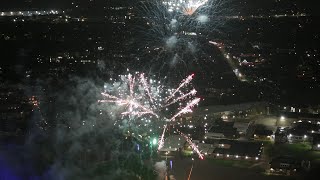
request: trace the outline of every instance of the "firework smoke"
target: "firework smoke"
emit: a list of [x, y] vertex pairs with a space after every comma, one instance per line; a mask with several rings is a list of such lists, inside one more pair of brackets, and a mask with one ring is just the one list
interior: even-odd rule
[[162, 180], [165, 179], [167, 170], [166, 162], [164, 161], [160, 161], [162, 162], [156, 162], [154, 166], [156, 171], [158, 174], [158, 180]]
[[[140, 45], [138, 45], [141, 58], [146, 60], [143, 66], [148, 66], [153, 73], [159, 72], [168, 75], [168, 73], [174, 73], [166, 71], [167, 68], [175, 68], [175, 71], [184, 71], [183, 69], [188, 69], [190, 63], [198, 61], [199, 54], [206, 54], [199, 46], [202, 40], [209, 34], [216, 31], [218, 32], [220, 27], [224, 24], [226, 18], [222, 18], [226, 13], [229, 8], [224, 0], [148, 0], [140, 4], [139, 12], [143, 17], [144, 22], [143, 22], [141, 27], [136, 27], [141, 37], [139, 36], [144, 41], [139, 41]], [[184, 67], [180, 70], [177, 67]]]

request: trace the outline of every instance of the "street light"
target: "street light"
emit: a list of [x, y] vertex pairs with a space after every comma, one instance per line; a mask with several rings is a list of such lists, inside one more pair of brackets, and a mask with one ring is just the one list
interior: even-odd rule
[[157, 143], [157, 139], [155, 137], [152, 141], [152, 145], [156, 145]]
[[285, 117], [283, 116], [279, 116], [281, 117], [278, 119], [276, 119], [276, 126], [280, 125], [279, 124], [279, 119], [280, 119], [281, 122], [285, 121]]
[[151, 139], [150, 137], [150, 150], [151, 152], [150, 157], [152, 162], [153, 160], [152, 161], [153, 158], [153, 153], [154, 149], [153, 146], [157, 145], [157, 139], [155, 138]]

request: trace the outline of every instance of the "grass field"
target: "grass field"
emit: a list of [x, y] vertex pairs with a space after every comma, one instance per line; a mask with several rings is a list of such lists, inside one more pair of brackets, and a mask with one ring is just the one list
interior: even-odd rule
[[253, 166], [259, 162], [255, 161], [239, 160], [222, 159], [205, 159], [207, 160], [211, 163], [212, 163], [224, 166], [231, 167], [245, 168], [249, 168], [253, 170], [259, 171], [263, 171], [263, 169], [260, 165], [256, 166]]
[[265, 149], [265, 153], [268, 157], [272, 158], [273, 157], [285, 155], [291, 156], [301, 160], [309, 160], [314, 163], [320, 164], [320, 152], [315, 151], [311, 150], [311, 145], [308, 143], [285, 144], [277, 144], [277, 145], [269, 143], [264, 143]]

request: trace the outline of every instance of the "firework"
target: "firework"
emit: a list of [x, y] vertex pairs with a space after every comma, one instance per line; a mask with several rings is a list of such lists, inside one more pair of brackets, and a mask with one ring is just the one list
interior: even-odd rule
[[181, 11], [183, 14], [188, 15], [192, 15], [198, 8], [206, 3], [207, 3], [208, 0], [164, 0], [163, 3], [165, 5], [168, 7], [168, 11], [170, 12], [177, 11]]
[[[120, 76], [121, 82], [112, 82], [111, 88], [107, 86], [105, 92], [101, 93], [105, 99], [99, 101], [101, 102], [110, 103], [115, 103], [116, 105], [125, 107], [125, 111], [120, 114], [141, 117], [145, 115], [151, 115], [157, 118], [161, 116], [163, 117], [163, 111], [167, 107], [178, 102], [188, 99], [196, 94], [197, 91], [194, 89], [188, 90], [184, 93], [185, 90], [192, 80], [194, 76], [193, 74], [189, 76], [185, 79], [179, 84], [178, 88], [174, 89], [167, 88], [159, 81], [151, 79], [146, 78], [144, 73], [136, 72], [134, 75], [130, 74]], [[185, 103], [185, 106], [180, 108], [181, 110], [174, 114], [169, 118], [165, 117], [165, 119], [173, 120], [173, 119], [182, 114], [187, 112], [191, 112], [191, 108], [199, 102], [199, 98], [197, 98], [192, 100]]]
[[183, 87], [187, 84], [189, 84], [192, 80], [194, 76], [194, 74], [190, 75], [185, 79], [182, 81], [178, 88], [174, 90], [174, 91], [169, 97], [166, 101], [167, 101], [173, 98], [176, 93]]
[[[160, 81], [148, 78], [142, 73], [137, 72], [133, 74], [123, 75], [119, 76], [120, 81], [115, 81], [111, 84], [105, 86], [105, 92], [101, 93], [104, 99], [98, 102], [113, 104], [121, 108], [121, 115], [122, 119], [127, 121], [127, 119], [134, 124], [130, 127], [138, 129], [144, 127], [149, 129], [144, 129], [142, 133], [146, 134], [153, 131], [150, 127], [155, 127], [162, 123], [163, 128], [159, 143], [158, 149], [162, 149], [164, 142], [164, 137], [168, 123], [175, 121], [176, 118], [183, 114], [191, 112], [193, 107], [201, 100], [198, 98], [193, 98], [197, 91], [194, 89], [189, 90], [190, 83], [194, 76], [193, 74], [182, 80], [176, 89], [167, 88]], [[176, 110], [171, 106], [178, 103], [179, 101], [179, 108]], [[168, 111], [173, 108], [172, 112]]]
[[[162, 74], [168, 76], [184, 73], [193, 63], [206, 56], [210, 59], [209, 55], [201, 48], [199, 48], [202, 39], [206, 38], [207, 34], [211, 34], [219, 31], [218, 28], [223, 24], [224, 19], [219, 17], [224, 15], [226, 10], [229, 9], [222, 0], [148, 0], [140, 3], [138, 11], [143, 17], [143, 22], [141, 26], [135, 27], [135, 30], [140, 40], [134, 46], [134, 48], [139, 47], [138, 50], [144, 67], [149, 68], [151, 72]], [[167, 71], [171, 68], [175, 68], [175, 71]]]
[[197, 153], [200, 159], [204, 159], [203, 155], [201, 153], [197, 147], [188, 136], [184, 134], [178, 130], [177, 130], [180, 134], [180, 135], [184, 137], [189, 144], [193, 150], [194, 151]]
[[169, 121], [174, 121], [176, 117], [180, 116], [180, 115], [192, 112], [192, 108], [200, 102], [200, 98], [195, 98], [195, 99], [191, 101], [191, 102], [186, 105], [187, 106], [183, 108], [170, 119]]
[[163, 147], [164, 143], [164, 136], [166, 131], [167, 125], [166, 123], [163, 128], [163, 131], [159, 141], [158, 150], [159, 150]]

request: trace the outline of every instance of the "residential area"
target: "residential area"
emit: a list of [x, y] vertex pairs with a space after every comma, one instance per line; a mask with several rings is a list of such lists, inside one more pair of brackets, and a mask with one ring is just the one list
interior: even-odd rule
[[226, 166], [257, 170], [258, 172], [267, 176], [281, 176], [298, 177], [307, 172], [312, 171], [312, 167], [320, 163], [320, 116], [314, 114], [289, 111], [277, 110], [270, 111], [270, 109], [277, 109], [267, 104], [261, 103], [249, 103], [229, 106], [203, 107], [197, 109], [191, 114], [187, 115], [170, 128], [169, 134], [165, 141], [164, 146], [159, 152], [161, 158], [170, 159], [182, 159], [190, 157], [195, 160], [198, 155], [179, 133], [173, 129], [178, 129], [186, 133], [204, 156], [204, 161], [208, 161], [214, 164], [217, 163]]

